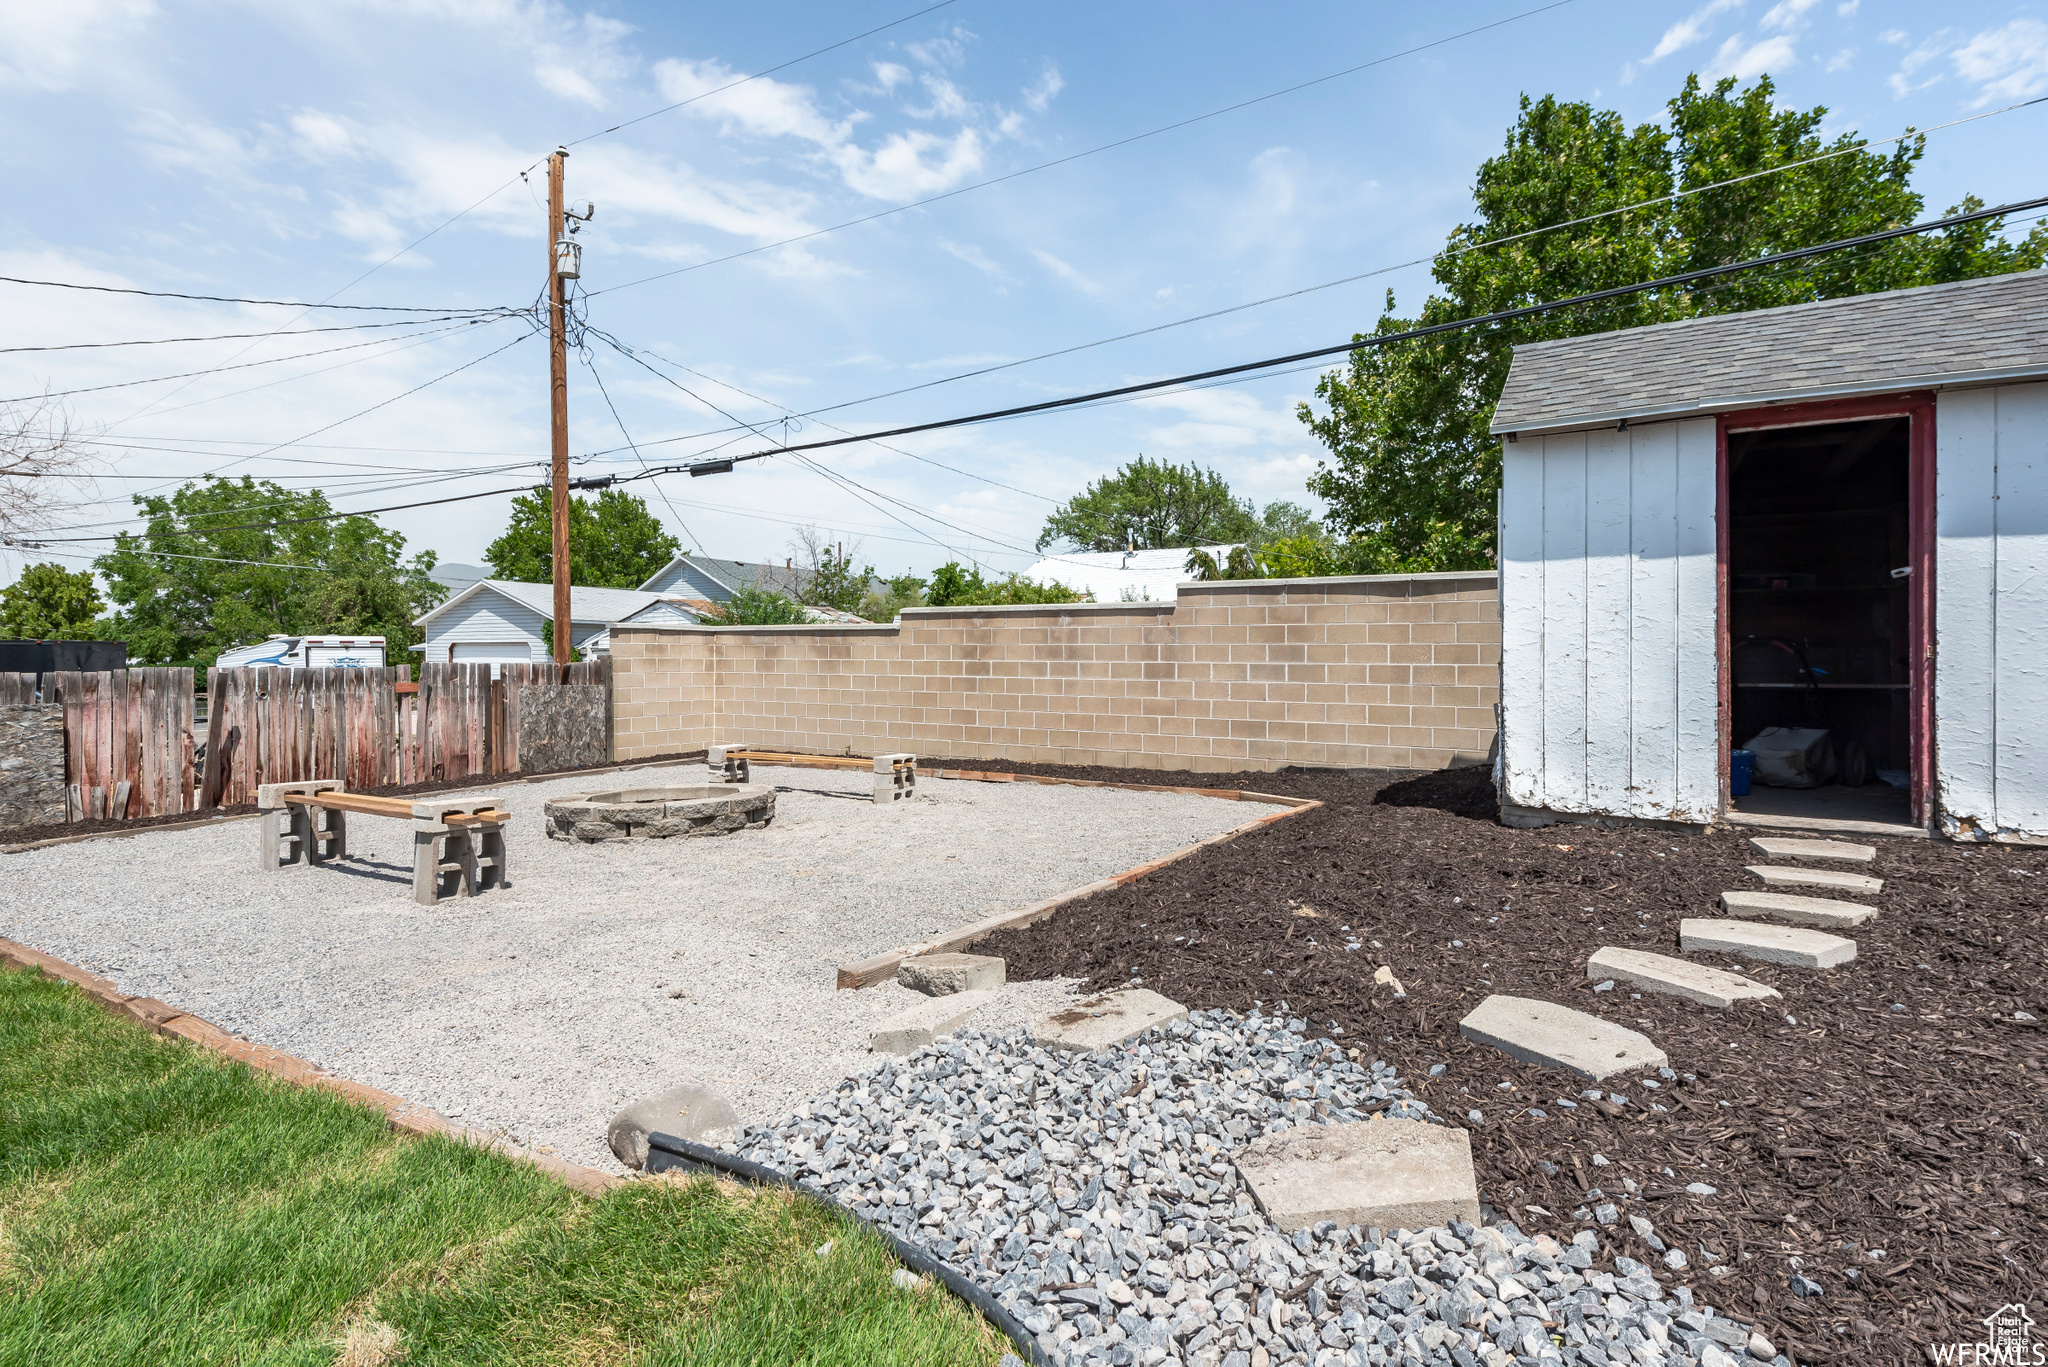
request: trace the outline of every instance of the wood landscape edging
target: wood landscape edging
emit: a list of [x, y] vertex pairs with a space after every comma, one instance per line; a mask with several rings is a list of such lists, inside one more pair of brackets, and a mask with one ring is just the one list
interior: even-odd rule
[[926, 954], [956, 952], [998, 931], [1025, 927], [1046, 919], [1069, 904], [1133, 882], [1210, 847], [1226, 843], [1256, 829], [1322, 805], [1322, 801], [1255, 792], [1073, 779], [1036, 775], [940, 769], [937, 778], [987, 782], [1026, 782], [1060, 786], [1105, 787], [1144, 792], [1164, 792], [1276, 805], [1282, 808], [1108, 877], [1066, 891], [1026, 907], [998, 913], [942, 937], [837, 967], [836, 988], [857, 990], [892, 978], [904, 960]]
[[156, 1034], [181, 1038], [296, 1085], [322, 1087], [383, 1112], [389, 1128], [422, 1135], [439, 1134], [532, 1166], [588, 1197], [601, 1196], [629, 1179], [572, 1163], [515, 1144], [481, 1130], [458, 1125], [431, 1108], [326, 1071], [296, 1056], [234, 1036], [201, 1018], [182, 1012], [160, 1000], [123, 993], [112, 981], [26, 945], [0, 937], [0, 966], [28, 969], [68, 982], [111, 1013], [137, 1021]]

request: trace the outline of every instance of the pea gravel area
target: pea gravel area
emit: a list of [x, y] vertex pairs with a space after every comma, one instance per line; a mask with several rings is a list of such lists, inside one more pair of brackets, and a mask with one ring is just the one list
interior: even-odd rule
[[[508, 889], [427, 909], [412, 902], [408, 823], [351, 816], [349, 858], [333, 866], [265, 874], [258, 869], [251, 821], [37, 849], [5, 857], [0, 932], [252, 1039], [574, 1162], [621, 1172], [602, 1135], [619, 1106], [686, 1081], [706, 1081], [730, 1099], [744, 1122], [774, 1121], [870, 1062], [866, 1039], [877, 1022], [926, 998], [891, 983], [856, 992], [834, 989], [836, 967], [1092, 881], [1228, 829], [1264, 811], [1213, 798], [1112, 789], [927, 780], [911, 802], [874, 806], [871, 774], [764, 768], [755, 777], [778, 788], [772, 827], [723, 837], [578, 844], [543, 837], [543, 802], [594, 786], [591, 776], [489, 789], [512, 814]], [[1075, 984], [1057, 978], [1007, 985], [974, 1020], [979, 1029], [1011, 1029], [1061, 1005]], [[632, 786], [697, 780], [695, 764], [635, 773]]]

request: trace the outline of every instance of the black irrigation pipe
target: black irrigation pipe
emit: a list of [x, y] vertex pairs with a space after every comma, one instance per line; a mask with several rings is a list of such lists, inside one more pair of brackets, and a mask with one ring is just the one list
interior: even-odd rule
[[646, 1173], [706, 1171], [737, 1178], [759, 1185], [785, 1188], [855, 1222], [857, 1226], [883, 1240], [899, 1261], [915, 1272], [935, 1278], [962, 1301], [966, 1302], [1008, 1338], [1029, 1367], [1052, 1367], [1030, 1330], [1007, 1311], [987, 1290], [923, 1250], [783, 1172], [693, 1141], [657, 1132], [648, 1135], [648, 1154], [642, 1169]]

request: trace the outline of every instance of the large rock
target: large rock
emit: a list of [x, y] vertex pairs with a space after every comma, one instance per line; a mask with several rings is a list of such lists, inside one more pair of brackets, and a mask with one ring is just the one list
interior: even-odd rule
[[1032, 1040], [1044, 1046], [1061, 1051], [1091, 1053], [1117, 1046], [1149, 1030], [1188, 1017], [1187, 1008], [1149, 989], [1130, 987], [1078, 1000], [1068, 1007], [1037, 1020], [1030, 1030]]
[[1755, 918], [1782, 923], [1838, 930], [1853, 929], [1877, 914], [1875, 909], [1837, 900], [1776, 892], [1730, 891], [1721, 895], [1721, 907], [1732, 916]]
[[1775, 887], [1837, 891], [1861, 895], [1876, 895], [1882, 891], [1883, 879], [1842, 870], [1758, 865], [1747, 867], [1747, 871], [1762, 880], [1767, 887]]
[[1875, 861], [1876, 849], [1871, 845], [1830, 840], [1757, 836], [1750, 839], [1749, 846], [1770, 859], [1782, 858], [1800, 860], [1831, 860], [1867, 864]]
[[1679, 923], [1680, 948], [1685, 951], [1711, 951], [1762, 961], [1811, 968], [1831, 968], [1855, 959], [1858, 945], [1852, 940], [1809, 929], [1720, 918], [1686, 918]]
[[922, 1002], [882, 1021], [870, 1035], [870, 1048], [875, 1052], [897, 1055], [906, 1055], [959, 1028], [975, 1011], [993, 998], [994, 994], [986, 990], [970, 990], [938, 997]]
[[1498, 995], [1489, 996], [1460, 1022], [1460, 1034], [1477, 1042], [1490, 1044], [1522, 1062], [1570, 1071], [1595, 1082], [1617, 1073], [1664, 1067], [1669, 1063], [1665, 1052], [1644, 1036], [1591, 1015], [1547, 1001]]
[[920, 956], [904, 960], [897, 970], [897, 980], [905, 986], [929, 996], [941, 996], [1002, 986], [1006, 981], [1006, 962], [999, 957], [954, 953], [940, 953]]
[[739, 1120], [730, 1102], [714, 1091], [699, 1084], [684, 1084], [658, 1096], [630, 1104], [613, 1118], [607, 1130], [607, 1142], [621, 1163], [634, 1170], [641, 1169], [648, 1155], [648, 1134], [658, 1132], [720, 1148], [728, 1147], [738, 1135]]
[[1237, 1169], [1259, 1206], [1280, 1229], [1293, 1232], [1323, 1222], [1385, 1229], [1422, 1229], [1461, 1220], [1477, 1224], [1481, 1216], [1467, 1132], [1419, 1121], [1374, 1117], [1371, 1121], [1298, 1127], [1252, 1140], [1234, 1155]]
[[1642, 991], [1674, 996], [1723, 1009], [1738, 1001], [1780, 997], [1778, 990], [1735, 973], [1667, 956], [1632, 949], [1609, 946], [1594, 952], [1586, 962], [1587, 979], [1613, 979]]
[[776, 791], [771, 785], [716, 785], [708, 784], [641, 788], [564, 795], [544, 802], [545, 832], [551, 838], [589, 843], [634, 838], [715, 837], [746, 829], [760, 829], [773, 822]]

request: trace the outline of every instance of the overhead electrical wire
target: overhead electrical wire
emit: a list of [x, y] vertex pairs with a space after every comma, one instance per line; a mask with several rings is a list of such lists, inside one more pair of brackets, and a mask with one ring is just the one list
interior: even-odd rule
[[[1441, 257], [1456, 257], [1533, 238], [1808, 166], [1872, 147], [1903, 141], [2048, 102], [2046, 95], [1924, 129], [1910, 130], [1894, 137], [1866, 140], [1801, 160], [1646, 199], [1566, 221], [1495, 238], [1443, 249], [1433, 254], [1164, 323], [944, 377], [809, 410], [790, 410], [793, 416], [811, 419], [820, 415], [999, 372], [1185, 326], [1431, 263]], [[648, 440], [640, 444], [650, 446], [699, 439], [733, 429], [720, 429]], [[614, 453], [614, 448], [589, 453], [595, 457]]]
[[[844, 445], [885, 437], [978, 424], [1000, 419], [1053, 411], [1225, 377], [1246, 375], [1304, 361], [1363, 351], [1451, 332], [1483, 327], [1593, 303], [1722, 277], [2047, 207], [2048, 195], [1816, 245], [1457, 320], [1373, 336], [1356, 336], [1347, 342], [1271, 358], [1026, 405], [854, 436], [786, 445], [720, 460], [735, 463]], [[248, 530], [404, 510], [530, 490], [534, 485], [388, 507], [335, 513], [319, 517], [207, 530]], [[634, 474], [581, 481], [584, 487], [608, 487], [670, 473], [690, 473], [689, 465], [672, 465]], [[80, 538], [38, 538], [52, 542], [113, 540], [104, 536]]]
[[493, 308], [363, 305], [352, 305], [183, 293], [15, 277], [0, 276], [0, 283], [195, 301], [297, 308], [303, 310], [321, 309], [363, 311], [461, 314], [495, 312]]
[[[647, 468], [647, 461], [640, 454], [626, 425], [607, 389], [588, 349], [581, 350], [581, 359], [590, 372], [607, 407], [643, 469]], [[665, 488], [657, 482], [654, 487], [671, 514], [696, 548], [701, 547], [701, 543], [675, 508]]]
[[1573, 4], [1576, 0], [1552, 0], [1542, 5], [1362, 63], [1062, 157], [839, 223], [701, 262], [658, 273], [592, 292], [590, 298], [669, 278], [795, 244], [927, 206], [1146, 140], [1335, 80]]
[[421, 327], [431, 323], [457, 321], [485, 321], [466, 314], [450, 314], [434, 318], [394, 320], [281, 331], [144, 339], [109, 342], [90, 342], [28, 346], [0, 347], [0, 354], [32, 353], [239, 340], [400, 327]]

